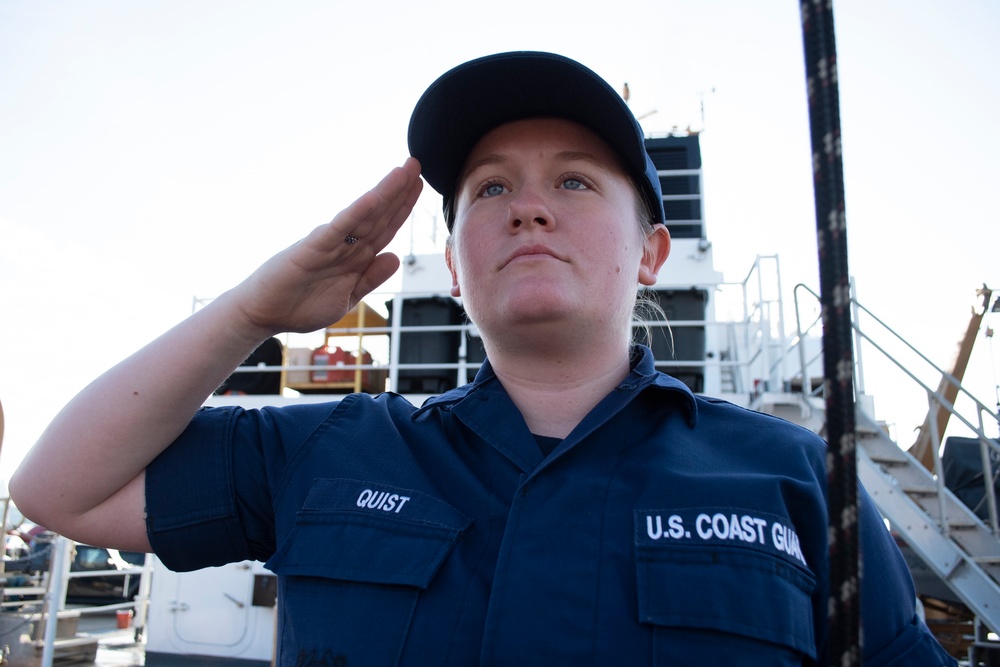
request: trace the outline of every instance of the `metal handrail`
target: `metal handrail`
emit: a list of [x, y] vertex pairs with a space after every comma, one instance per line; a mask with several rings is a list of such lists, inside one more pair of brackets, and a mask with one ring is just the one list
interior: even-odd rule
[[[725, 393], [723, 382], [736, 395], [744, 393], [752, 399], [762, 390], [778, 388], [785, 379], [786, 336], [779, 259], [777, 255], [758, 255], [742, 279], [734, 281], [706, 281], [680, 285], [657, 285], [655, 289], [679, 290], [700, 289], [714, 295], [715, 311], [706, 320], [650, 321], [633, 322], [634, 327], [662, 328], [705, 327], [706, 331], [726, 327], [714, 348], [719, 356], [703, 360], [664, 360], [661, 367], [695, 366], [719, 371], [719, 391]], [[388, 363], [335, 364], [337, 371], [387, 371], [389, 389], [397, 386], [399, 370], [439, 369], [456, 371], [456, 379], [461, 383], [470, 380], [469, 371], [477, 368], [479, 364], [467, 360], [466, 350], [469, 338], [477, 339], [476, 327], [470, 323], [439, 325], [402, 325], [402, 300], [429, 298], [449, 299], [460, 305], [462, 301], [441, 290], [405, 290], [401, 292], [372, 292], [365, 300], [370, 304], [384, 299], [387, 306], [392, 303], [388, 327], [326, 327], [320, 331], [328, 338], [362, 337], [366, 335], [388, 336]], [[398, 361], [402, 334], [430, 332], [468, 333], [460, 337], [457, 362], [407, 365]], [[240, 366], [232, 372], [240, 373], [330, 370], [330, 365], [301, 364], [273, 366]], [[196, 311], [213, 299], [193, 297], [192, 311]], [[722, 312], [722, 304], [742, 312]], [[682, 170], [670, 174], [684, 175]]]
[[[72, 552], [75, 542], [61, 535], [55, 535], [50, 543], [44, 547], [50, 549], [47, 571], [40, 573], [41, 584], [30, 587], [4, 587], [4, 595], [34, 595], [40, 597], [35, 600], [20, 600], [15, 603], [3, 602], [3, 607], [23, 607], [17, 613], [25, 618], [25, 625], [33, 621], [33, 617], [47, 618], [41, 638], [33, 642], [39, 653], [39, 667], [51, 667], [55, 658], [58, 623], [54, 621], [66, 608], [67, 583], [70, 579], [103, 576], [139, 577], [139, 590], [134, 600], [91, 606], [73, 606], [73, 614], [104, 613], [114, 610], [133, 609], [132, 631], [137, 642], [144, 631], [149, 599], [150, 579], [153, 563], [152, 555], [147, 554], [144, 565], [118, 569], [78, 571], [71, 571]], [[104, 637], [119, 636], [122, 630], [90, 635], [99, 641]], [[29, 607], [35, 607], [34, 611], [24, 611]], [[2, 502], [9, 503], [9, 498], [4, 498]]]
[[[943, 494], [943, 472], [940, 457], [941, 442], [937, 432], [935, 407], [940, 406], [972, 432], [980, 444], [981, 459], [983, 463], [984, 498], [988, 505], [989, 520], [988, 525], [994, 535], [1000, 537], [994, 487], [995, 478], [990, 467], [990, 451], [1000, 457], [1000, 442], [986, 435], [984, 415], [988, 414], [993, 420], [998, 419], [990, 408], [972, 394], [955, 378], [924, 355], [887, 324], [859, 302], [852, 293], [851, 306], [859, 313], [863, 313], [880, 326], [882, 331], [888, 335], [891, 343], [903, 345], [904, 349], [915, 355], [940, 377], [956, 388], [960, 396], [972, 402], [976, 412], [975, 421], [971, 420], [937, 390], [919, 377], [913, 370], [887, 349], [887, 345], [875, 340], [875, 334], [862, 329], [859, 316], [853, 319], [852, 326], [858, 339], [868, 344], [927, 394], [932, 424], [931, 431], [933, 438], [933, 471], [938, 479], [938, 496]], [[799, 291], [805, 291], [819, 303], [819, 295], [807, 286], [800, 284], [795, 287], [796, 326], [801, 333], [802, 327], [799, 304]], [[802, 361], [801, 374], [806, 377], [806, 365]], [[941, 529], [947, 531], [947, 526], [943, 524]]]
[[[741, 280], [689, 284], [682, 289], [695, 289], [718, 295], [731, 307], [739, 307], [740, 312], [720, 315], [718, 301], [715, 311], [704, 319], [638, 320], [632, 323], [634, 328], [681, 330], [687, 328], [703, 328], [708, 331], [725, 327], [725, 339], [720, 338], [717, 357], [707, 359], [664, 359], [656, 361], [656, 367], [665, 369], [681, 367], [724, 370], [730, 373], [733, 390], [745, 387], [765, 388], [782, 379], [786, 340], [783, 323], [783, 307], [780, 295], [780, 269], [777, 255], [757, 256], [749, 270]], [[398, 371], [421, 370], [455, 370], [461, 375], [477, 367], [466, 359], [465, 347], [468, 339], [477, 337], [475, 325], [471, 323], [428, 325], [403, 325], [401, 321], [401, 300], [428, 298], [453, 299], [444, 292], [423, 291], [372, 295], [372, 303], [383, 297], [394, 302], [389, 326], [342, 327], [330, 326], [319, 330], [328, 340], [362, 336], [389, 335], [389, 363], [339, 363], [334, 366], [338, 372], [383, 370], [389, 372], [389, 385], [393, 388]], [[457, 361], [425, 363], [403, 363], [399, 361], [398, 346], [404, 335], [419, 333], [461, 333]], [[332, 365], [299, 363], [295, 364], [240, 366], [233, 373], [313, 371], [331, 370]], [[196, 299], [196, 305], [206, 303], [208, 299]]]

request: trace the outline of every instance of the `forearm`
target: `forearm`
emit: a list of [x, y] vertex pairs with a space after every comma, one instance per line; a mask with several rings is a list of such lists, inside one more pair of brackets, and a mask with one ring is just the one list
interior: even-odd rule
[[410, 158], [332, 220], [263, 264], [255, 273], [221, 297], [97, 379], [68, 404], [47, 429], [10, 482], [11, 493], [21, 511], [32, 520], [75, 539], [112, 546], [147, 547], [144, 524], [144, 470], [151, 461], [177, 438], [206, 398], [267, 337], [283, 331], [309, 332], [338, 320], [365, 295], [389, 277], [399, 265], [398, 257], [382, 252], [408, 216], [420, 192], [419, 164]]
[[79, 393], [53, 420], [10, 481], [11, 493], [21, 512], [36, 522], [81, 541], [128, 543], [143, 536], [141, 484], [134, 481], [151, 461], [180, 434], [208, 395], [270, 334], [248, 323], [234, 304], [232, 294], [226, 294], [105, 373]]

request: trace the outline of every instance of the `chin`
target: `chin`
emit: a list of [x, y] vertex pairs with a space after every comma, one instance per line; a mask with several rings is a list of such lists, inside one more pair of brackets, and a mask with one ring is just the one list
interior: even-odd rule
[[507, 304], [501, 310], [506, 326], [531, 325], [543, 325], [549, 323], [557, 323], [561, 325], [569, 320], [587, 317], [585, 311], [586, 305], [553, 297], [552, 295], [538, 295], [520, 299], [516, 302]]

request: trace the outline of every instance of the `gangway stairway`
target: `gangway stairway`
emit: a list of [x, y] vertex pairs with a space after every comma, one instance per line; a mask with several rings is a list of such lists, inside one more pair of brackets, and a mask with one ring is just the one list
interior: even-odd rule
[[939, 576], [980, 621], [995, 633], [1000, 633], [1000, 541], [984, 523], [914, 457], [902, 449], [873, 421], [859, 409], [857, 418], [858, 432], [858, 476], [882, 514], [931, 570]]
[[[989, 459], [1000, 455], [1000, 443], [985, 433], [985, 424], [995, 422], [996, 415], [961, 386], [959, 379], [937, 366], [851, 296], [858, 369], [862, 350], [879, 355], [902, 374], [902, 382], [915, 384], [926, 393], [930, 407], [927, 428], [933, 434], [924, 453], [928, 461], [922, 461], [894, 441], [885, 426], [873, 417], [873, 404], [866, 399], [862, 379], [856, 387], [856, 436], [858, 477], [889, 524], [927, 568], [963, 603], [975, 618], [975, 638], [969, 650], [970, 664], [1000, 664], [1000, 641], [987, 641], [985, 629], [1000, 636], [1000, 536], [992, 474], [982, 475], [989, 518], [984, 521], [946, 486], [941, 457], [942, 427], [939, 432], [936, 414], [945, 413], [957, 424], [965, 426], [982, 445], [983, 470], [991, 470]], [[822, 386], [810, 392], [805, 359], [802, 355], [801, 368], [797, 377], [803, 390], [797, 397], [806, 406], [799, 424], [822, 432], [823, 411]], [[796, 315], [799, 341], [819, 322], [803, 324], [799, 298], [805, 293], [817, 304], [820, 297], [801, 284], [796, 287]], [[985, 287], [977, 293], [985, 297], [982, 308], [987, 309], [992, 292]], [[921, 378], [943, 378], [936, 388]], [[963, 410], [956, 409], [955, 396], [962, 395]], [[969, 403], [978, 414], [970, 418]], [[812, 424], [803, 418], [811, 412]]]

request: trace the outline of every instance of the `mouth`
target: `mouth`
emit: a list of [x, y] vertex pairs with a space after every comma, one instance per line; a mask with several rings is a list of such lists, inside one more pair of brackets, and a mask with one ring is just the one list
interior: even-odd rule
[[514, 262], [535, 259], [557, 259], [562, 261], [562, 258], [558, 255], [550, 248], [544, 245], [538, 244], [532, 244], [519, 247], [503, 262], [501, 269]]

